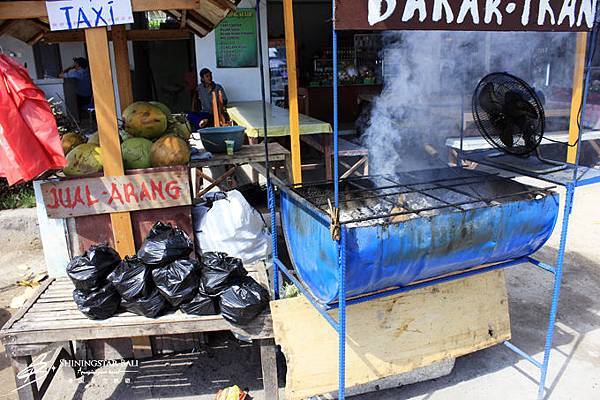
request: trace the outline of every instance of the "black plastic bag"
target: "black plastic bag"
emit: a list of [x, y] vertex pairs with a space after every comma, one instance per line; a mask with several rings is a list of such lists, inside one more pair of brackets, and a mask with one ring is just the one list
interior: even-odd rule
[[173, 262], [163, 267], [157, 268], [152, 271], [152, 275], [154, 283], [163, 296], [172, 306], [177, 307], [182, 303], [191, 300], [197, 292], [199, 283], [200, 265], [196, 260], [190, 259], [181, 259]]
[[83, 256], [74, 257], [67, 265], [67, 273], [73, 282], [76, 288], [81, 290], [88, 291], [101, 287], [105, 282], [106, 277], [113, 271], [116, 266], [120, 263], [121, 259], [117, 252], [106, 244], [92, 245]]
[[222, 293], [220, 299], [220, 307], [222, 316], [229, 322], [239, 325], [245, 325], [249, 323], [259, 314], [265, 309], [269, 301], [269, 292], [259, 284], [252, 277], [243, 277], [239, 284], [235, 284]]
[[168, 304], [157, 289], [155, 289], [149, 296], [143, 295], [130, 301], [123, 299], [122, 304], [123, 308], [136, 314], [151, 318], [157, 318], [164, 310], [168, 308]]
[[170, 224], [164, 224], [158, 220], [151, 229], [137, 253], [138, 257], [145, 263], [149, 265], [156, 266], [165, 265], [178, 259], [187, 257], [193, 249], [193, 243], [184, 231], [177, 227], [173, 228]]
[[228, 257], [226, 253], [216, 252], [208, 252], [203, 254], [201, 259], [202, 263], [202, 268], [200, 282], [200, 292], [209, 296], [218, 296], [226, 289], [241, 278], [247, 275], [247, 273], [240, 258]]
[[148, 296], [154, 291], [154, 285], [152, 281], [150, 268], [135, 256], [130, 257], [128, 255], [115, 270], [106, 278], [113, 284], [117, 291], [124, 300], [131, 301], [142, 296]]
[[199, 316], [208, 315], [214, 315], [218, 314], [217, 310], [215, 306], [215, 299], [212, 298], [200, 293], [198, 293], [192, 300], [187, 303], [180, 304], [181, 311], [187, 314], [195, 315]]
[[120, 305], [121, 299], [114, 287], [109, 282], [107, 284], [95, 290], [89, 292], [76, 289], [73, 292], [73, 298], [79, 310], [90, 319], [105, 319], [110, 317], [116, 313]]

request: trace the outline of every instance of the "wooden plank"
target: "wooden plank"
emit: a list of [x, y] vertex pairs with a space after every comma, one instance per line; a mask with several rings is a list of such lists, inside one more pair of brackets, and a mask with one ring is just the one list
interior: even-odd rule
[[42, 194], [46, 207], [46, 211], [49, 218], [65, 218], [88, 215], [95, 215], [115, 212], [165, 208], [188, 205], [192, 204], [187, 171], [171, 171], [121, 176], [109, 176], [46, 182], [41, 185]]
[[17, 21], [18, 20], [7, 20], [9, 21], [5, 21], [1, 26], [0, 24], [0, 36], [4, 35], [7, 32], [13, 27], [16, 25]]
[[278, 378], [276, 354], [276, 347], [273, 339], [259, 340], [263, 384], [264, 390], [264, 398], [267, 399], [278, 400], [279, 398]]
[[3, 336], [6, 330], [10, 329], [16, 321], [20, 320], [23, 316], [33, 305], [36, 301], [55, 280], [48, 278], [42, 284], [16, 313], [5, 323], [0, 331], [0, 336]]
[[[107, 35], [107, 31], [105, 27], [86, 29], [85, 34], [90, 67], [100, 145], [102, 150], [104, 171], [104, 176], [119, 176], [124, 174], [115, 107], [114, 91], [109, 54]], [[122, 257], [135, 254], [135, 248], [130, 214], [125, 212], [111, 214], [111, 225], [114, 239], [115, 249]]]
[[[407, 372], [445, 359], [458, 357], [510, 339], [510, 327], [504, 271], [494, 271], [485, 274], [350, 306], [347, 313], [346, 380], [347, 388]], [[286, 399], [293, 400], [336, 391], [338, 384], [338, 337], [335, 331], [303, 296], [271, 302], [275, 338], [287, 358]], [[337, 319], [337, 310], [330, 313]]]
[[152, 357], [153, 353], [152, 352], [152, 344], [149, 336], [137, 336], [131, 338], [132, 348], [133, 354], [136, 359], [140, 359]]
[[[169, 29], [155, 30], [134, 29], [125, 31], [127, 40], [136, 41], [179, 40], [187, 39], [191, 37], [190, 31], [183, 29]], [[75, 42], [83, 42], [85, 39], [85, 34], [83, 30], [73, 30], [71, 31], [63, 31], [45, 32], [43, 39], [45, 42], [52, 43]], [[113, 36], [114, 29], [118, 27], [124, 27], [124, 25], [115, 25], [112, 31], [108, 31], [108, 39], [114, 41]]]
[[19, 400], [35, 400], [39, 399], [36, 381], [34, 372], [31, 368], [32, 358], [31, 356], [19, 356], [11, 358], [11, 362], [15, 377], [15, 381], [18, 394]]
[[289, 116], [292, 169], [293, 183], [297, 184], [302, 182], [302, 176], [300, 146], [300, 132], [298, 102], [298, 88], [297, 75], [296, 48], [294, 24], [293, 7], [292, 0], [283, 0], [284, 23], [285, 35], [286, 56], [288, 79]]
[[[235, 11], [236, 7], [236, 5], [230, 1], [228, 0], [207, 0], [211, 3], [222, 9], [230, 11]], [[179, 7], [171, 7], [171, 9], [179, 9]]]
[[[4, 1], [0, 3], [0, 19], [26, 19], [43, 18], [47, 17], [47, 11], [44, 1]], [[153, 11], [173, 9], [183, 10], [184, 9], [196, 9], [201, 8], [201, 4], [200, 0], [131, 0], [132, 6], [132, 11], [136, 12], [147, 11]], [[230, 2], [226, 0], [222, 0], [217, 2], [224, 7]], [[235, 8], [235, 5], [231, 5]]]
[[125, 110], [125, 108], [133, 102], [133, 95], [131, 75], [127, 42], [127, 33], [125, 25], [114, 25], [111, 30], [113, 43], [115, 62], [115, 66], [120, 105], [121, 113]]
[[[575, 57], [575, 64], [573, 72], [573, 83], [571, 105], [570, 113], [569, 134], [568, 144], [576, 144], [579, 136], [579, 125], [580, 117], [579, 113], [582, 103], [584, 79], [584, 73], [587, 39], [588, 36], [586, 32], [577, 33]], [[567, 150], [567, 162], [572, 163], [576, 163], [577, 150], [578, 146], [576, 145], [572, 147], [570, 145]]]
[[79, 322], [58, 325], [50, 323], [28, 325], [18, 331], [14, 329], [8, 332], [5, 340], [13, 345], [41, 343], [59, 341], [100, 339], [126, 337], [163, 335], [223, 331], [231, 331], [255, 339], [273, 338], [272, 324], [270, 314], [266, 313], [260, 315], [249, 324], [244, 326], [232, 325], [219, 316], [215, 316], [207, 318], [203, 317], [171, 318], [164, 316], [157, 319], [142, 317], [137, 321], [133, 318], [124, 319], [118, 323], [108, 324], [110, 320], [96, 321], [87, 320], [85, 324]]

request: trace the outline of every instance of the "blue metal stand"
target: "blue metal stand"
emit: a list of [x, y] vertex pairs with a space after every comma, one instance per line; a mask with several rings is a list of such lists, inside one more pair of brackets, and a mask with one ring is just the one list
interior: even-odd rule
[[[593, 55], [588, 50], [581, 116], [576, 163], [569, 166], [568, 171], [573, 171], [572, 178], [565, 180], [563, 175], [536, 175], [535, 178], [565, 186], [566, 193], [561, 230], [560, 245], [555, 266], [549, 265], [532, 257], [524, 257], [466, 271], [380, 292], [369, 294], [354, 298], [346, 299], [346, 240], [347, 232], [344, 225], [339, 226], [339, 237], [336, 241], [338, 253], [337, 277], [338, 283], [338, 303], [326, 305], [319, 302], [278, 258], [277, 247], [276, 205], [274, 184], [270, 176], [270, 169], [268, 157], [267, 130], [265, 84], [262, 46], [259, 46], [261, 80], [262, 86], [264, 138], [266, 157], [266, 169], [268, 204], [270, 215], [273, 258], [273, 278], [274, 298], [279, 299], [280, 292], [279, 273], [284, 274], [310, 302], [313, 306], [336, 331], [339, 338], [339, 376], [338, 399], [345, 400], [345, 369], [346, 313], [348, 305], [356, 304], [464, 278], [471, 276], [520, 264], [531, 264], [554, 275], [553, 293], [545, 342], [543, 361], [539, 361], [508, 341], [504, 342], [505, 346], [540, 369], [540, 378], [538, 390], [538, 399], [543, 400], [545, 393], [545, 385], [552, 346], [563, 271], [569, 222], [576, 187], [600, 182], [600, 175], [584, 178], [587, 171], [582, 175], [579, 170], [585, 167], [579, 167], [585, 110], [588, 98], [591, 67]], [[332, 33], [333, 69], [333, 104], [334, 208], [339, 210], [338, 98], [337, 33], [334, 26]], [[258, 25], [258, 39], [261, 44], [260, 0], [257, 0], [256, 9]], [[463, 138], [461, 132], [461, 146], [459, 154], [459, 160], [471, 158], [462, 149]], [[595, 43], [598, 36], [598, 26], [595, 26], [589, 43]], [[339, 309], [337, 321], [329, 312], [335, 308]], [[333, 11], [333, 19], [335, 22], [335, 1], [332, 1]], [[498, 170], [503, 168], [495, 166]]]

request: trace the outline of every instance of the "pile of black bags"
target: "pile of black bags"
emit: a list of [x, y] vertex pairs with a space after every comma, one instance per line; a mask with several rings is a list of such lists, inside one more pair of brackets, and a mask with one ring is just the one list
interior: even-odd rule
[[241, 261], [224, 253], [210, 252], [203, 254], [199, 261], [189, 257], [194, 245], [182, 229], [158, 221], [152, 228], [136, 255], [121, 260], [117, 252], [105, 244], [93, 246], [82, 256], [73, 258], [66, 269], [76, 288], [73, 297], [80, 311], [91, 319], [105, 319], [115, 314], [120, 307], [136, 314], [154, 318], [167, 311], [179, 308], [184, 313], [195, 315], [214, 315], [220, 312], [226, 320], [239, 325], [247, 324], [266, 308], [269, 300], [269, 292], [248, 275]]
[[107, 280], [107, 276], [118, 266], [121, 261], [120, 257], [116, 251], [105, 244], [101, 244], [96, 246], [92, 246], [86, 251], [84, 255], [73, 258], [67, 266], [67, 273], [75, 285], [75, 289], [73, 295], [74, 300], [77, 305], [79, 310], [89, 318], [94, 319], [104, 319], [110, 317], [118, 310], [121, 300], [119, 295], [111, 284]]

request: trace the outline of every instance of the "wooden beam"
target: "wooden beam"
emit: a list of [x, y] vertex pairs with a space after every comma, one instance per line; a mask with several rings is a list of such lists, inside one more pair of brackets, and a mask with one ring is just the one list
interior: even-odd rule
[[186, 25], [187, 17], [187, 10], [182, 10], [181, 12], [180, 25], [180, 29], [184, 29]]
[[231, 11], [235, 11], [236, 9], [236, 5], [232, 2], [228, 0], [207, 0], [210, 2], [217, 6], [217, 7]]
[[[30, 19], [43, 17], [47, 17], [47, 11], [44, 1], [2, 1], [0, 4], [0, 19]], [[200, 0], [131, 0], [133, 12], [152, 11], [175, 9], [181, 10], [188, 9], [197, 9], [201, 8], [201, 4]], [[234, 10], [235, 6], [227, 0], [209, 0], [213, 2], [220, 2], [229, 3], [233, 5]]]
[[17, 22], [17, 20], [7, 20], [9, 21], [5, 21], [1, 26], [0, 24], [0, 36], [2, 36], [4, 34], [14, 26]]
[[297, 184], [302, 182], [301, 156], [300, 151], [299, 126], [298, 93], [296, 56], [295, 34], [292, 0], [283, 0], [284, 23], [285, 35], [286, 56], [288, 76], [288, 88], [290, 127], [291, 154], [292, 164], [293, 183]]
[[44, 32], [42, 31], [40, 31], [37, 33], [26, 42], [28, 44], [26, 45], [32, 46], [39, 42], [43, 37], [44, 36]]
[[[186, 30], [178, 29], [151, 30], [139, 29], [135, 29], [126, 31], [127, 40], [138, 41], [178, 40], [190, 38], [190, 32]], [[45, 33], [44, 40], [50, 43], [75, 42], [83, 42], [85, 38], [83, 30], [74, 30], [72, 31], [58, 31]], [[108, 40], [112, 40], [112, 30], [108, 34]], [[125, 26], [123, 25], [114, 25], [113, 30], [119, 26]]]
[[[104, 172], [104, 176], [115, 176], [124, 175], [124, 171], [120, 145], [115, 105], [114, 90], [109, 53], [107, 31], [106, 27], [86, 29], [85, 34], [92, 84], [100, 145], [102, 150]], [[130, 214], [125, 212], [111, 214], [111, 224], [114, 238], [115, 248], [121, 257], [135, 254], [135, 248]]]
[[112, 36], [115, 59], [115, 66], [121, 112], [123, 112], [127, 106], [133, 103], [133, 96], [129, 58], [127, 41], [127, 34], [125, 25], [117, 25], [112, 27]]
[[[579, 125], [580, 117], [579, 113], [582, 101], [584, 80], [584, 71], [587, 40], [587, 33], [585, 32], [577, 33], [575, 59], [575, 65], [573, 75], [573, 84], [571, 106], [568, 144], [574, 144], [577, 142], [579, 135]], [[578, 145], [567, 148], [567, 162], [572, 163], [576, 162], [577, 151]]]
[[212, 30], [215, 25], [213, 22], [196, 11], [192, 10], [191, 10], [189, 11], [188, 12], [188, 20], [193, 20], [199, 25], [205, 29], [210, 30], [208, 31]]
[[49, 31], [50, 29], [48, 24], [44, 22], [39, 19], [32, 19], [31, 22], [32, 22], [45, 32]]

